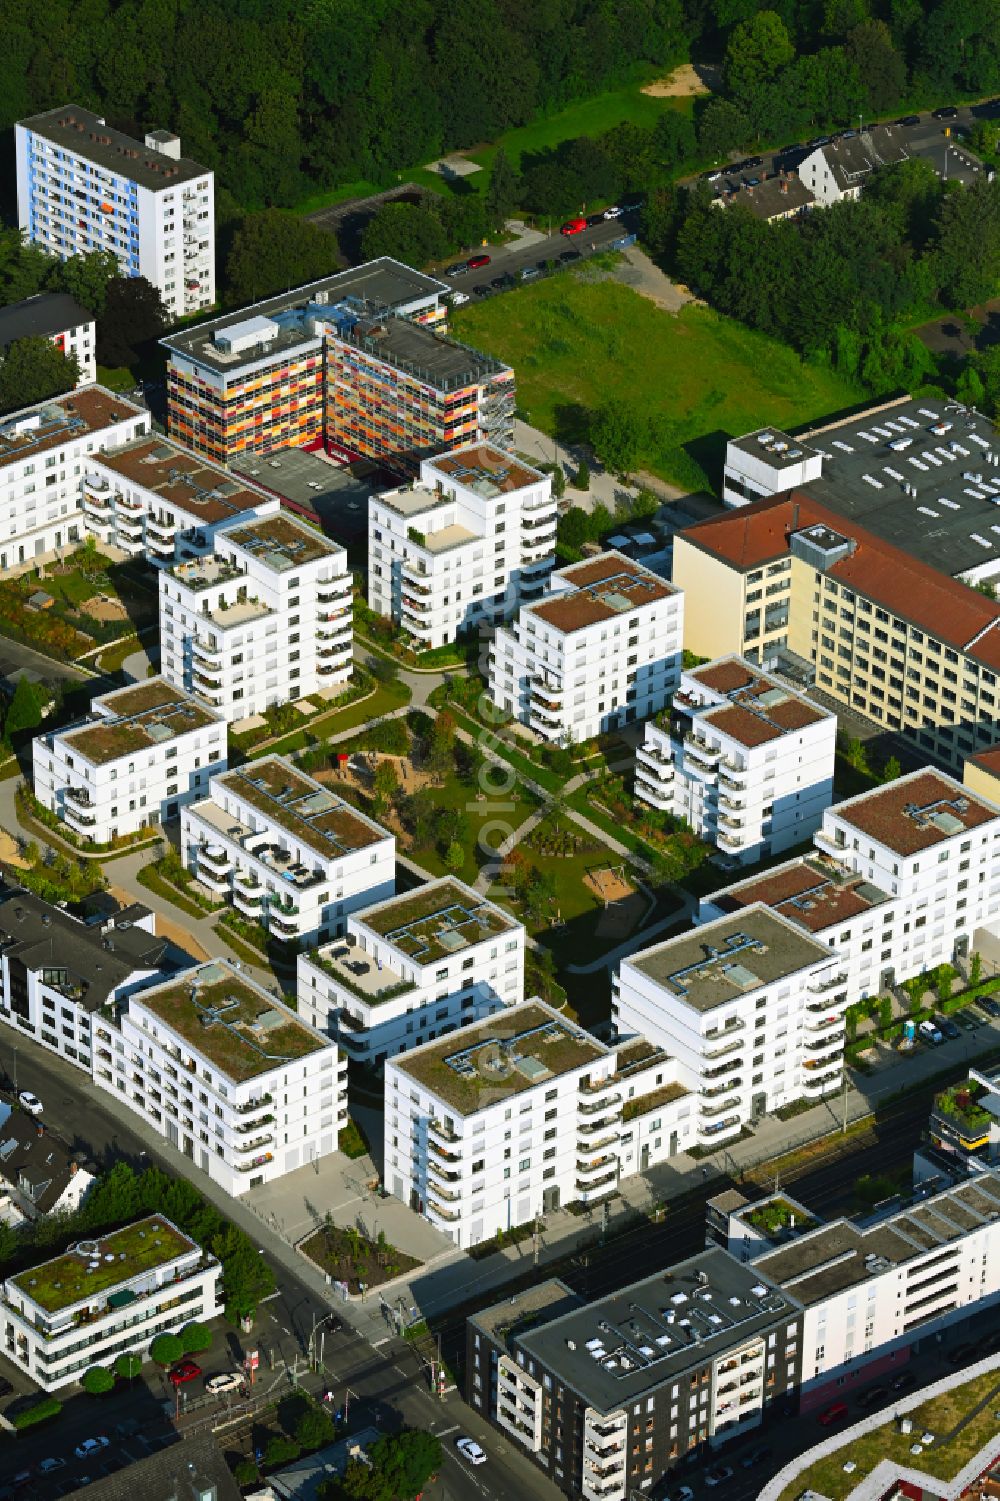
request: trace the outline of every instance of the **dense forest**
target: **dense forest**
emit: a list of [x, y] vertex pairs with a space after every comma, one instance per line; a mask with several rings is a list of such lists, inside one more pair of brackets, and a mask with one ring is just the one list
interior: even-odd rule
[[[34, 0], [0, 0], [7, 55], [2, 124], [70, 100], [97, 108], [124, 129], [166, 124], [180, 133], [185, 151], [215, 168], [230, 207], [291, 206], [312, 190], [363, 179], [383, 182], [447, 149], [491, 141], [509, 128], [626, 81], [638, 63], [664, 67], [689, 54], [721, 60], [723, 95], [698, 105], [698, 143], [715, 153], [763, 135], [789, 138], [810, 122], [847, 123], [861, 109], [893, 109], [898, 99], [984, 93], [1000, 87], [1000, 0], [772, 0], [764, 7], [742, 0], [302, 0]], [[546, 184], [536, 179], [531, 199], [540, 200]]]

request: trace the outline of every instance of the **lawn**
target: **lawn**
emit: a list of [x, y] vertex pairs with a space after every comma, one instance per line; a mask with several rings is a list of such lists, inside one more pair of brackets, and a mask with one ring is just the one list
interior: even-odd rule
[[570, 443], [587, 441], [591, 414], [611, 398], [626, 401], [647, 424], [649, 435], [639, 462], [664, 479], [690, 489], [717, 488], [727, 438], [771, 424], [788, 431], [854, 404], [859, 392], [825, 369], [809, 364], [781, 344], [701, 306], [688, 305], [677, 315], [668, 314], [634, 291], [612, 280], [595, 280], [585, 270], [523, 287], [516, 297], [497, 298], [456, 310], [452, 321], [458, 338], [511, 364], [517, 373], [518, 408], [530, 423]]
[[377, 685], [374, 693], [341, 708], [335, 708], [303, 723], [302, 727], [277, 740], [253, 746], [241, 745], [240, 737], [232, 737], [238, 748], [244, 748], [251, 758], [263, 755], [288, 755], [314, 742], [323, 741], [382, 716], [407, 704], [410, 699], [409, 689], [400, 682]]
[[[479, 799], [475, 790], [459, 781], [455, 774], [450, 774], [444, 783], [433, 787], [434, 800], [439, 806], [453, 808], [463, 813], [468, 820], [469, 836], [464, 845], [465, 861], [459, 870], [450, 872], [469, 884], [474, 884], [481, 867], [495, 861], [495, 848], [527, 819], [537, 806], [537, 799], [518, 783], [509, 792]], [[436, 876], [448, 874], [449, 870], [437, 848], [432, 845], [417, 845], [405, 848], [405, 852], [417, 863]]]

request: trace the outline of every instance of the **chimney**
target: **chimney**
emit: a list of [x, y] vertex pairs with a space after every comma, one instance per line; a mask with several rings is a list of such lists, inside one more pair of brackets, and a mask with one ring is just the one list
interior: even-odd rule
[[787, 194], [788, 190], [788, 180], [783, 176], [780, 182], [779, 191], [784, 194]]
[[69, 1165], [69, 1171], [71, 1177], [78, 1173], [79, 1167], [75, 1161], [71, 1161]]

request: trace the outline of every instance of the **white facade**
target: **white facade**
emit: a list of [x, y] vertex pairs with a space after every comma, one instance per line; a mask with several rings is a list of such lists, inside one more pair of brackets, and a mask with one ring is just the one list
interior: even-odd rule
[[824, 463], [824, 454], [774, 427], [756, 431], [727, 443], [723, 480], [722, 500], [729, 507], [742, 507], [756, 500], [797, 489], [821, 477]]
[[163, 130], [149, 133], [143, 144], [107, 126], [103, 118], [79, 106], [67, 105], [15, 124], [15, 138], [19, 225], [26, 238], [61, 259], [100, 250], [115, 254], [124, 277], [144, 277], [158, 289], [170, 318], [176, 319], [212, 305], [215, 300], [214, 172], [180, 156], [180, 139]]
[[785, 684], [733, 655], [682, 674], [680, 689], [673, 697], [669, 726], [647, 723], [644, 744], [637, 749], [635, 791], [638, 798], [681, 819], [730, 858], [748, 864], [806, 841], [817, 829], [832, 798], [837, 724], [835, 715], [791, 691]]
[[117, 1026], [99, 1019], [95, 1024], [94, 1083], [116, 1095], [228, 1193], [235, 1196], [336, 1151], [339, 1130], [346, 1122], [346, 1062], [341, 1064], [335, 1045], [299, 1021], [293, 1011], [226, 961], [208, 962], [130, 998]]
[[237, 525], [214, 536], [214, 553], [177, 564], [159, 573], [161, 670], [170, 682], [194, 695], [231, 722], [261, 713], [269, 707], [341, 685], [352, 676], [352, 585], [344, 549], [306, 525], [281, 513]]
[[90, 718], [67, 728], [35, 737], [32, 743], [33, 784], [36, 797], [80, 836], [100, 845], [176, 817], [182, 804], [206, 793], [210, 774], [225, 769], [227, 758], [227, 728], [218, 716], [159, 677], [92, 699]]
[[75, 388], [97, 383], [96, 348], [96, 326], [93, 314], [83, 308], [69, 294], [56, 292], [39, 292], [23, 300], [0, 308], [0, 351], [4, 356], [11, 345], [28, 338], [45, 338], [65, 355], [77, 359], [78, 372]]
[[[94, 1365], [112, 1366], [118, 1354], [129, 1353], [145, 1357], [154, 1338], [161, 1333], [175, 1333], [191, 1321], [209, 1322], [222, 1312], [221, 1265], [162, 1216], [150, 1216], [117, 1232], [73, 1244], [63, 1256], [4, 1280], [0, 1313], [3, 1336], [0, 1351], [45, 1391], [52, 1392], [78, 1381], [85, 1370]], [[162, 1247], [162, 1259], [149, 1266], [147, 1243]], [[115, 1261], [115, 1281], [104, 1276], [107, 1262]]]
[[83, 483], [83, 504], [86, 527], [99, 541], [161, 568], [213, 550], [215, 533], [239, 523], [279, 513], [279, 497], [255, 490], [253, 486], [157, 434], [102, 454], [86, 466]]
[[264, 757], [240, 769], [211, 777], [208, 798], [185, 806], [181, 813], [180, 849], [186, 865], [210, 892], [229, 901], [238, 913], [263, 925], [276, 938], [291, 942], [322, 942], [342, 931], [348, 913], [392, 895], [395, 887], [395, 839], [388, 831], [279, 757]]
[[574, 744], [662, 710], [680, 679], [683, 631], [683, 594], [671, 585], [620, 553], [608, 552], [595, 559], [554, 571], [549, 580], [548, 593], [540, 602], [524, 606], [510, 626], [497, 629], [489, 652], [489, 694], [496, 704], [549, 740]]
[[421, 462], [419, 482], [372, 497], [369, 506], [369, 604], [376, 613], [390, 618], [429, 649], [451, 642], [461, 633], [512, 614], [523, 600], [537, 598], [553, 566], [557, 514], [549, 478], [490, 444], [476, 444]]
[[524, 968], [524, 929], [499, 908], [456, 879], [448, 877], [375, 906], [362, 908], [347, 917], [345, 938], [298, 957], [298, 1013], [311, 1025], [335, 1039], [348, 1058], [377, 1067], [387, 1059], [523, 1000]]
[[46, 560], [85, 541], [85, 525], [80, 505], [83, 479], [88, 457], [151, 431], [149, 412], [98, 385], [20, 410], [0, 420], [0, 575]]
[[839, 1087], [842, 1071], [845, 1007], [848, 1001], [845, 974], [828, 948], [761, 903], [624, 959], [613, 982], [612, 1014], [619, 1036], [643, 1036], [677, 1060], [677, 1080], [694, 1094], [699, 1112], [693, 1128], [696, 1145], [717, 1145], [757, 1117], [802, 1098], [817, 1100]]

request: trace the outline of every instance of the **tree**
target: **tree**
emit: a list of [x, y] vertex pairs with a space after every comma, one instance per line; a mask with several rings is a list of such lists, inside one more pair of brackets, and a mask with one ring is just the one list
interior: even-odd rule
[[445, 255], [449, 247], [440, 219], [427, 207], [406, 202], [390, 202], [382, 204], [365, 227], [361, 237], [361, 253], [364, 260], [388, 256], [418, 268]]
[[452, 873], [458, 875], [461, 871], [465, 863], [465, 852], [461, 844], [453, 840], [448, 846], [444, 859], [445, 864]]
[[246, 1317], [253, 1317], [261, 1300], [272, 1293], [276, 1286], [274, 1273], [247, 1235], [229, 1223], [211, 1238], [209, 1248], [222, 1264], [222, 1280], [226, 1303], [226, 1317], [235, 1323]]
[[142, 1367], [142, 1360], [138, 1355], [130, 1353], [122, 1353], [115, 1358], [115, 1371], [118, 1376], [131, 1382], [140, 1374]]
[[490, 228], [500, 231], [516, 204], [518, 195], [516, 176], [504, 149], [501, 145], [495, 153], [484, 198], [486, 220]]
[[233, 1468], [233, 1477], [238, 1485], [245, 1488], [257, 1483], [260, 1478], [260, 1472], [257, 1464], [253, 1459], [245, 1458], [238, 1461]]
[[734, 28], [727, 47], [725, 63], [726, 90], [742, 105], [752, 107], [764, 85], [770, 82], [794, 60], [794, 48], [783, 20], [774, 10], [763, 10]]
[[18, 681], [4, 720], [4, 737], [10, 742], [19, 732], [35, 729], [41, 723], [42, 717], [38, 691], [23, 675]]
[[719, 162], [732, 150], [743, 145], [753, 135], [753, 127], [745, 111], [727, 99], [713, 98], [706, 105], [700, 117], [698, 127], [698, 139], [700, 150], [714, 162]]
[[969, 307], [993, 295], [1000, 280], [1000, 183], [978, 180], [969, 187], [955, 185], [949, 188], [942, 202], [937, 221], [937, 238], [942, 298], [951, 306]]
[[157, 1336], [152, 1342], [150, 1349], [150, 1357], [157, 1364], [165, 1368], [171, 1366], [181, 1359], [185, 1353], [182, 1342], [176, 1335], [169, 1333], [164, 1333]]
[[300, 1453], [300, 1445], [292, 1439], [279, 1435], [269, 1438], [264, 1454], [264, 1464], [270, 1468], [288, 1463], [298, 1458]]
[[978, 408], [983, 405], [985, 398], [985, 388], [979, 374], [971, 364], [967, 364], [961, 372], [956, 383], [955, 395], [958, 400], [967, 405]]
[[192, 1321], [183, 1327], [179, 1335], [183, 1348], [184, 1355], [195, 1355], [207, 1351], [211, 1346], [213, 1337], [210, 1329], [204, 1324], [196, 1321]]
[[376, 808], [383, 810], [388, 807], [398, 789], [398, 778], [396, 768], [392, 761], [383, 759], [379, 761], [374, 775], [373, 784], [374, 797]]
[[635, 468], [641, 457], [646, 436], [641, 419], [633, 407], [623, 400], [614, 398], [599, 409], [591, 423], [590, 438], [595, 451], [607, 469], [623, 478]]
[[105, 1367], [98, 1365], [86, 1370], [81, 1380], [84, 1390], [93, 1395], [105, 1394], [114, 1389], [115, 1379], [113, 1372]]
[[454, 748], [456, 736], [456, 726], [454, 718], [446, 709], [437, 714], [431, 729], [427, 755], [427, 769], [435, 779], [440, 780], [452, 769], [454, 762]]
[[111, 280], [120, 278], [120, 270], [116, 255], [107, 251], [94, 251], [83, 255], [72, 256], [54, 268], [47, 280], [48, 290], [66, 292], [98, 319], [103, 315], [106, 303], [107, 290]]
[[298, 1420], [294, 1432], [295, 1440], [303, 1450], [315, 1450], [333, 1441], [335, 1434], [335, 1425], [328, 1412], [316, 1405], [311, 1404]]
[[236, 230], [226, 262], [227, 301], [232, 306], [240, 306], [257, 301], [269, 294], [295, 287], [331, 274], [338, 268], [338, 249], [335, 237], [297, 215], [276, 209], [246, 215]]
[[80, 369], [75, 355], [67, 355], [47, 338], [33, 336], [11, 342], [0, 365], [0, 412], [11, 412], [72, 390], [79, 378]]
[[393, 1494], [406, 1501], [416, 1496], [442, 1463], [442, 1450], [440, 1441], [434, 1434], [414, 1429], [405, 1429], [397, 1435], [385, 1435], [372, 1445], [369, 1453], [374, 1470], [385, 1475]]
[[882, 770], [882, 781], [886, 783], [898, 779], [902, 773], [902, 768], [899, 759], [893, 755], [888, 758]]
[[585, 492], [589, 490], [590, 486], [590, 471], [586, 460], [581, 459], [579, 463], [573, 483], [575, 488]]
[[882, 20], [865, 19], [850, 32], [845, 49], [848, 58], [854, 62], [867, 93], [869, 108], [878, 115], [894, 108], [901, 98], [906, 86], [906, 67], [904, 59], [895, 49], [889, 29]]
[[97, 323], [96, 355], [99, 362], [110, 367], [131, 366], [136, 363], [138, 347], [155, 339], [167, 325], [167, 313], [158, 289], [144, 277], [129, 278], [115, 277], [108, 284], [104, 311]]

